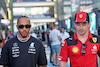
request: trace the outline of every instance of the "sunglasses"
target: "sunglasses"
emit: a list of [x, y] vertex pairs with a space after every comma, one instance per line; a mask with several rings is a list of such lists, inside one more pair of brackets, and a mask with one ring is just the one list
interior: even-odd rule
[[26, 28], [30, 28], [32, 26], [30, 25], [18, 25], [19, 30], [20, 29], [23, 29], [25, 27]]
[[83, 55], [87, 52], [83, 49], [85, 49], [87, 44], [83, 44], [82, 47], [82, 49], [81, 54]]

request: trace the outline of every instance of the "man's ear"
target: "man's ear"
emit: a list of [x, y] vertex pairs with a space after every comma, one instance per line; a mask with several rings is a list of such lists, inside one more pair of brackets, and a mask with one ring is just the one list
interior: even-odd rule
[[31, 25], [30, 30], [32, 26], [33, 25]]
[[89, 27], [90, 29], [90, 24], [91, 24], [89, 21]]
[[17, 24], [16, 27], [18, 29], [19, 29]]
[[75, 27], [75, 23], [74, 21], [74, 25]]

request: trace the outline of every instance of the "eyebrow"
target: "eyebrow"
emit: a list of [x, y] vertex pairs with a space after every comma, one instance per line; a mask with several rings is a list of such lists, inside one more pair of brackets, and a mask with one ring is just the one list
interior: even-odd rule
[[88, 23], [86, 22], [74, 22], [77, 23]]

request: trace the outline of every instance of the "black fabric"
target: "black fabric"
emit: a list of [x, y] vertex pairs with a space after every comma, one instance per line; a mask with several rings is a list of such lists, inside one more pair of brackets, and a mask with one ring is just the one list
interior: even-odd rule
[[6, 42], [7, 43], [3, 46], [1, 54], [0, 63], [2, 65], [4, 65], [12, 67], [36, 67], [36, 64], [41, 65], [47, 65], [47, 61], [46, 57], [45, 50], [41, 42], [37, 39], [33, 37], [32, 37], [26, 42], [21, 42], [16, 38], [18, 37], [15, 37], [13, 38]]
[[[100, 37], [96, 35], [92, 34], [93, 37], [97, 38], [97, 39], [96, 43], [100, 43]], [[100, 58], [100, 52], [98, 50], [98, 55]], [[91, 41], [89, 42], [94, 43], [92, 39], [89, 40]]]
[[100, 26], [98, 29], [98, 34], [100, 37]]
[[[93, 38], [96, 37], [94, 38], [98, 38], [97, 39], [96, 43], [100, 43], [100, 37], [99, 37], [96, 35], [92, 34]], [[90, 43], [94, 43], [92, 39], [90, 38], [89, 42], [90, 40]]]
[[70, 37], [72, 37], [74, 34], [74, 32], [72, 31], [69, 32]]
[[98, 50], [98, 55], [100, 58], [100, 52]]
[[[74, 41], [74, 37], [73, 36], [66, 39], [67, 45], [68, 46], [77, 45], [77, 41], [78, 40]], [[96, 37], [94, 38], [98, 38], [97, 39], [96, 43], [100, 43], [100, 37], [96, 35], [92, 34], [93, 38]], [[92, 39], [91, 38], [89, 39], [90, 43], [94, 43]], [[100, 52], [98, 50], [98, 55], [100, 58]]]
[[42, 34], [42, 41], [45, 41], [45, 32], [40, 33]]
[[76, 45], [77, 45], [77, 41], [78, 40], [74, 41], [74, 37], [72, 37], [74, 36], [70, 37], [66, 39], [67, 43], [67, 46]]
[[2, 39], [0, 39], [0, 43], [2, 43]]

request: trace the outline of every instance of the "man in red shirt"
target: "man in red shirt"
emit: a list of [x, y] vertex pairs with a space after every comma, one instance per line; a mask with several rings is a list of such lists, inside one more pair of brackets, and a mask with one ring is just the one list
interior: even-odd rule
[[59, 57], [60, 63], [60, 67], [66, 67], [67, 58], [69, 57], [70, 59], [71, 67], [97, 67], [97, 55], [100, 51], [100, 38], [98, 36], [94, 35], [91, 34], [89, 30], [90, 24], [89, 17], [88, 13], [84, 12], [77, 12], [75, 16], [75, 21], [74, 26], [75, 24], [75, 30], [76, 30], [74, 35], [72, 36], [74, 37], [70, 37], [64, 40], [62, 44], [60, 53]]

